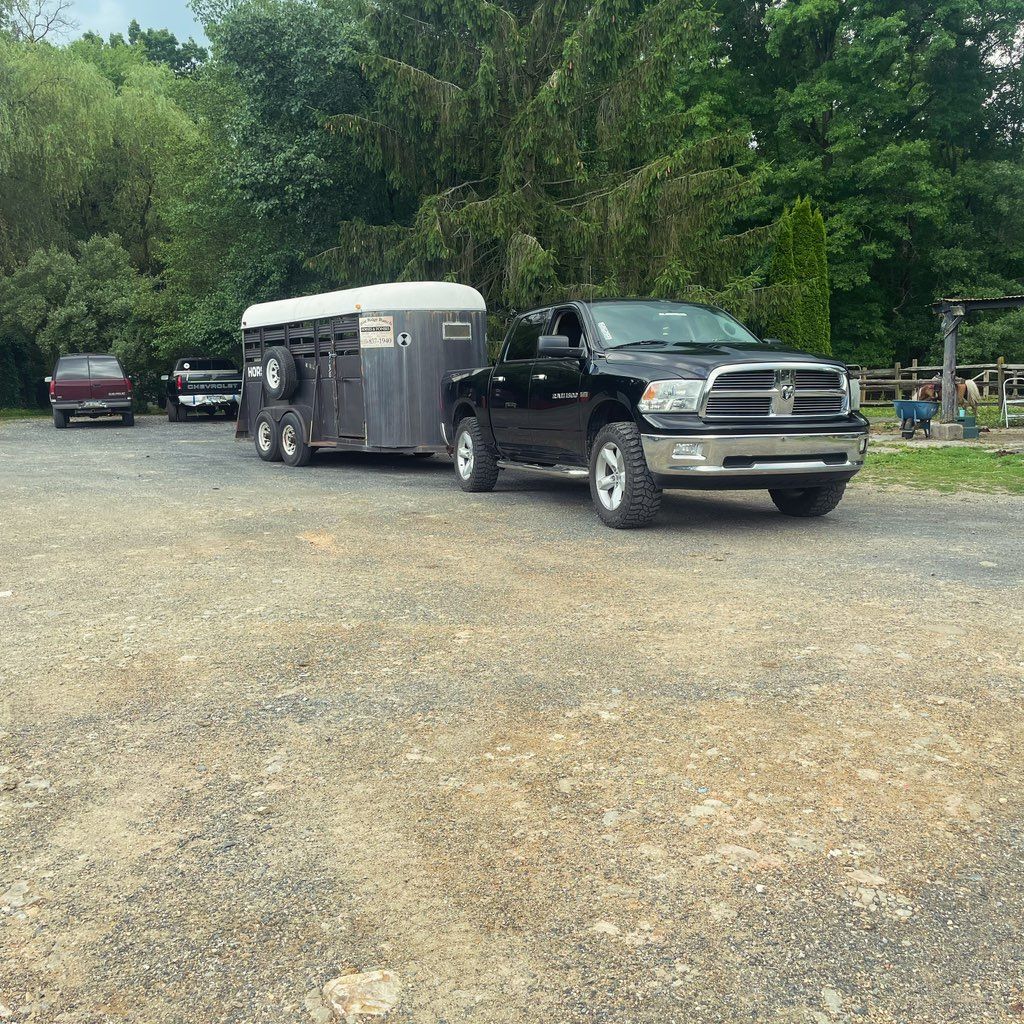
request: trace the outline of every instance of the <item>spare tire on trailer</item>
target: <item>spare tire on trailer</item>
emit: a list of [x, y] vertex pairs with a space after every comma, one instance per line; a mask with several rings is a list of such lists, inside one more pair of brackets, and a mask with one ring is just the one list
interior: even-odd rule
[[294, 358], [287, 346], [274, 346], [266, 350], [262, 362], [262, 372], [264, 388], [269, 398], [276, 401], [290, 399], [297, 387], [298, 377]]

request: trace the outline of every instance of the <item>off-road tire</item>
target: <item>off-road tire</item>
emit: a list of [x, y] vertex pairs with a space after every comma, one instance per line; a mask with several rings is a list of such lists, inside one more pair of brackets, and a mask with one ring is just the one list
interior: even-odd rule
[[273, 346], [265, 352], [262, 363], [263, 384], [265, 392], [270, 399], [275, 401], [290, 400], [297, 386], [298, 376], [294, 357], [286, 346]]
[[458, 423], [455, 434], [454, 467], [459, 486], [466, 492], [487, 492], [493, 490], [499, 473], [497, 451], [485, 440], [482, 428], [475, 416], [468, 416]]
[[128, 427], [134, 427], [134, 412], [122, 413], [122, 425]]
[[786, 515], [803, 518], [823, 516], [835, 509], [841, 501], [846, 488], [846, 482], [838, 482], [820, 486], [797, 489], [770, 489], [769, 494], [777, 508]]
[[315, 451], [305, 438], [305, 428], [301, 419], [296, 412], [288, 412], [281, 418], [279, 430], [281, 459], [289, 466], [294, 467], [307, 466]]
[[62, 410], [54, 409], [53, 412], [53, 418], [55, 429], [66, 429], [70, 418], [67, 413]]
[[[259, 456], [263, 461], [274, 462], [282, 460], [280, 448], [280, 432], [273, 418], [267, 411], [263, 410], [258, 414], [255, 422], [253, 436], [256, 449]], [[267, 429], [261, 435], [261, 425], [265, 425]]]
[[[641, 527], [649, 524], [659, 511], [662, 492], [657, 486], [644, 457], [640, 433], [635, 424], [627, 422], [614, 422], [602, 427], [594, 440], [590, 455], [589, 471], [590, 489], [594, 507], [603, 523], [611, 528], [624, 529]], [[617, 506], [611, 509], [602, 498], [598, 488], [599, 468], [602, 453], [608, 445], [613, 445], [621, 455], [623, 471], [622, 490]]]

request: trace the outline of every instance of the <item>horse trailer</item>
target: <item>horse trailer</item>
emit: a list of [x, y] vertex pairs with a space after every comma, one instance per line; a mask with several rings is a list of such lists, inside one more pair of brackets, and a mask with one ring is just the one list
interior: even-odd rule
[[308, 463], [314, 452], [321, 449], [427, 455], [447, 451], [440, 427], [439, 386], [445, 372], [486, 362], [486, 307], [483, 297], [472, 287], [446, 282], [413, 282], [376, 285], [249, 306], [243, 317], [243, 387], [235, 438], [252, 436], [261, 459], [298, 466]]

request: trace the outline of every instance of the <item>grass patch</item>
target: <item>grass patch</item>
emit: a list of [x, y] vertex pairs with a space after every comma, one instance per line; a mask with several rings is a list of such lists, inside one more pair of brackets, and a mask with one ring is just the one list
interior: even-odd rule
[[857, 478], [873, 484], [885, 486], [897, 485], [943, 492], [970, 491], [1024, 494], [1024, 454], [1001, 454], [996, 451], [958, 446], [919, 448], [901, 446], [895, 450], [868, 454], [864, 468]]
[[50, 408], [40, 408], [0, 408], [0, 421], [21, 419], [35, 417], [48, 417], [52, 414]]

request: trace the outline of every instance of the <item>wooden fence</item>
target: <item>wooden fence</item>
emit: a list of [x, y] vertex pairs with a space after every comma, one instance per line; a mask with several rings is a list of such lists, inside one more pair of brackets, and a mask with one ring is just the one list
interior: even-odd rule
[[[851, 365], [849, 370], [861, 380], [862, 403], [866, 405], [886, 405], [899, 398], [909, 398], [914, 390], [922, 383], [942, 374], [942, 365], [929, 366], [921, 365], [915, 360], [906, 367], [898, 363], [892, 367], [880, 368], [867, 368]], [[957, 375], [974, 379], [981, 393], [983, 404], [1001, 404], [1003, 384], [1007, 377], [1024, 376], [1024, 363], [1007, 363], [1001, 356], [995, 363], [981, 364], [960, 364], [957, 368]]]

